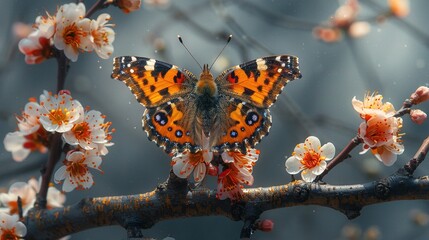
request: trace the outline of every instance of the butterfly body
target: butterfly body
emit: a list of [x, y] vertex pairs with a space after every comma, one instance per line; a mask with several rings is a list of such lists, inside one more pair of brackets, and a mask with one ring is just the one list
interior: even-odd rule
[[271, 118], [268, 108], [273, 104], [287, 82], [301, 77], [297, 57], [286, 55], [261, 58], [230, 68], [214, 79], [207, 65], [204, 65], [203, 70], [198, 79], [189, 71], [170, 64], [148, 58], [127, 56], [114, 58], [114, 63], [112, 77], [124, 82], [134, 94], [139, 102], [146, 107], [143, 117], [143, 128], [147, 133], [149, 139], [155, 142], [168, 153], [174, 153], [186, 151], [197, 152], [201, 150], [203, 135], [210, 137], [211, 150], [220, 152], [227, 151], [239, 151], [245, 153], [248, 148], [253, 147], [268, 133], [271, 126]]

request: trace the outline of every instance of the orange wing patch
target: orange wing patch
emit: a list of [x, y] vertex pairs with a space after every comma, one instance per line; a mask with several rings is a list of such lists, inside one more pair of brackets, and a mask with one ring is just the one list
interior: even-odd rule
[[261, 138], [267, 134], [271, 125], [271, 118], [268, 110], [254, 108], [238, 100], [233, 100], [232, 104], [229, 105], [227, 111], [225, 131], [213, 149], [217, 151], [240, 151], [245, 154], [248, 147], [254, 147], [259, 142]]
[[[274, 85], [279, 78], [282, 70], [278, 68], [273, 67], [269, 72], [266, 70], [259, 70], [256, 75], [250, 71], [248, 76], [243, 69], [239, 68], [234, 71], [228, 76], [227, 80], [231, 83], [230, 88], [236, 94], [249, 97], [251, 101], [255, 103], [255, 105], [260, 106], [264, 106], [273, 104], [273, 99], [267, 98], [270, 94], [270, 91], [274, 90]], [[288, 79], [285, 84], [289, 81]]]
[[277, 97], [281, 92], [284, 86], [290, 81], [301, 77], [301, 76], [298, 66], [298, 59], [295, 57], [287, 55], [275, 56], [257, 59], [240, 65], [227, 70], [216, 79], [220, 86], [222, 91], [226, 93], [242, 100], [247, 101], [260, 108], [268, 108], [276, 101]]
[[179, 101], [175, 103], [169, 102], [157, 108], [146, 109], [143, 118], [143, 126], [148, 135], [149, 139], [155, 142], [168, 153], [175, 152], [182, 152], [189, 149], [192, 153], [197, 151], [202, 148], [195, 144], [188, 127], [183, 125], [185, 121], [185, 105], [183, 101]]
[[194, 76], [182, 71], [175, 66], [170, 64], [155, 60], [141, 57], [123, 56], [125, 57], [120, 57], [114, 58], [112, 77], [113, 78], [123, 81], [129, 88], [139, 102], [146, 107], [155, 107], [166, 102], [174, 98], [179, 97], [191, 92], [196, 81]]
[[[142, 104], [146, 106], [159, 104], [167, 99], [172, 95], [180, 93], [183, 88], [181, 85], [185, 80], [184, 75], [176, 69], [171, 69], [164, 73], [159, 72], [157, 76], [153, 76], [153, 71], [145, 71], [142, 76], [138, 74], [134, 73], [130, 73], [131, 78], [130, 80], [134, 84], [130, 84], [131, 91], [138, 94], [137, 98]], [[136, 69], [132, 72], [138, 72]], [[133, 71], [133, 68], [129, 69]]]

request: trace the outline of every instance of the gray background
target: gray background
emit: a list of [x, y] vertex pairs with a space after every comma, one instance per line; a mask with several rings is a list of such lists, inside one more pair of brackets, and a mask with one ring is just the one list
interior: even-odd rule
[[[254, 188], [289, 183], [290, 177], [284, 169], [285, 156], [290, 155], [295, 145], [311, 134], [319, 137], [323, 143], [333, 142], [339, 152], [356, 133], [360, 119], [350, 104], [353, 96], [363, 99], [364, 92], [378, 90], [398, 108], [404, 99], [420, 85], [428, 85], [428, 38], [415, 33], [398, 20], [390, 19], [380, 24], [373, 24], [369, 35], [361, 39], [346, 39], [330, 45], [317, 40], [311, 34], [311, 23], [326, 22], [339, 5], [338, 1], [216, 1], [184, 1], [176, 1], [167, 9], [143, 7], [138, 11], [127, 15], [112, 7], [96, 13], [107, 12], [111, 14], [116, 35], [114, 56], [131, 55], [144, 56], [166, 61], [199, 74], [199, 67], [175, 38], [179, 33], [200, 63], [212, 63], [225, 41], [223, 36], [233, 33], [233, 39], [213, 69], [214, 75], [231, 66], [266, 55], [289, 54], [299, 56], [303, 78], [288, 85], [276, 104], [272, 107], [273, 125], [269, 135], [257, 146], [261, 151], [260, 159], [254, 169]], [[170, 158], [146, 138], [146, 134], [141, 129], [141, 116], [144, 109], [122, 83], [110, 78], [112, 60], [102, 60], [95, 54], [83, 53], [77, 62], [71, 64], [66, 86], [81, 103], [105, 114], [116, 130], [113, 139], [114, 145], [102, 163], [104, 174], [94, 173], [96, 183], [90, 190], [67, 193], [67, 204], [72, 204], [85, 197], [133, 194], [151, 191], [159, 183], [165, 180], [170, 167]], [[254, 239], [341, 239], [342, 227], [352, 224], [364, 231], [373, 225], [380, 230], [383, 239], [428, 239], [429, 231], [414, 224], [409, 217], [411, 211], [429, 212], [428, 203], [424, 201], [406, 201], [365, 207], [360, 218], [350, 221], [339, 212], [323, 207], [311, 206], [280, 209], [264, 213], [262, 217], [275, 221], [275, 229], [269, 233], [256, 232]], [[1, 31], [0, 40], [0, 137], [17, 128], [13, 114], [20, 113], [29, 97], [38, 97], [44, 89], [54, 91], [56, 86], [56, 62], [52, 59], [38, 65], [26, 65], [22, 54], [17, 51], [16, 42], [11, 34], [11, 25], [17, 21], [33, 24], [35, 17], [47, 11], [52, 14], [58, 6], [68, 1], [49, 0], [37, 1], [11, 0], [3, 1], [0, 10]], [[405, 152], [392, 167], [385, 167], [370, 155], [359, 155], [360, 147], [352, 152], [353, 157], [335, 168], [325, 179], [330, 184], [350, 184], [363, 183], [390, 174], [405, 163], [414, 154], [422, 140], [428, 135], [428, 123], [418, 126], [404, 117], [404, 135]], [[157, 238], [171, 236], [177, 239], [238, 239], [242, 224], [223, 217], [201, 217], [160, 222], [151, 229], [144, 231], [145, 235]], [[38, 176], [38, 170], [46, 156], [35, 153], [21, 163], [15, 163], [2, 146], [0, 150], [0, 184], [5, 191], [14, 181], [27, 181], [30, 176]], [[415, 0], [411, 2], [411, 14], [404, 20], [414, 27], [427, 32], [429, 1]], [[113, 226], [86, 231], [74, 235], [72, 239], [126, 239], [126, 233], [120, 226]], [[377, 1], [382, 6], [379, 10], [369, 1], [362, 1], [360, 19], [369, 19], [386, 9], [386, 1]], [[154, 35], [165, 40], [165, 51], [158, 51], [151, 42]], [[427, 175], [429, 169], [426, 162], [417, 170], [416, 175]], [[206, 187], [215, 188], [215, 179], [208, 179]], [[429, 113], [428, 103], [418, 107]], [[296, 18], [298, 22], [289, 21], [286, 16]], [[86, 1], [87, 9], [94, 1]]]

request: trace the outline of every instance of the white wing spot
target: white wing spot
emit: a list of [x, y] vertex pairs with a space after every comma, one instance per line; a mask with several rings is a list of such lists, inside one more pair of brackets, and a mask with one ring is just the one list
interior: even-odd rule
[[154, 67], [156, 60], [152, 59], [150, 59], [146, 62], [145, 69], [146, 70], [153, 71], [154, 69]]
[[267, 70], [267, 68], [266, 61], [260, 58], [258, 59], [256, 59], [257, 67], [257, 69], [261, 71], [262, 70]]
[[132, 56], [131, 59], [131, 61], [136, 61], [138, 59], [136, 57]]

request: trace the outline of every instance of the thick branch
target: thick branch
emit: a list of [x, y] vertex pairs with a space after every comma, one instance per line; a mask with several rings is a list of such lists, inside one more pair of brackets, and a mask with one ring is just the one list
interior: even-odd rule
[[25, 220], [28, 230], [27, 239], [54, 239], [87, 229], [109, 225], [121, 225], [126, 228], [132, 227], [149, 228], [159, 221], [178, 218], [215, 215], [223, 215], [235, 221], [250, 219], [249, 212], [253, 213], [258, 218], [260, 213], [272, 209], [304, 205], [318, 205], [332, 208], [344, 213], [350, 220], [360, 215], [360, 210], [365, 206], [384, 202], [402, 200], [429, 199], [429, 177], [413, 178], [396, 174], [381, 180], [358, 185], [350, 185], [336, 186], [327, 184], [311, 183], [305, 183], [301, 181], [295, 181], [286, 185], [263, 188], [244, 189], [243, 200], [234, 204], [227, 200], [223, 201], [216, 199], [215, 191], [206, 189], [190, 191], [176, 191], [169, 188], [159, 187], [155, 190], [147, 193], [135, 195], [83, 199], [78, 203], [71, 206], [49, 210], [31, 210]]

